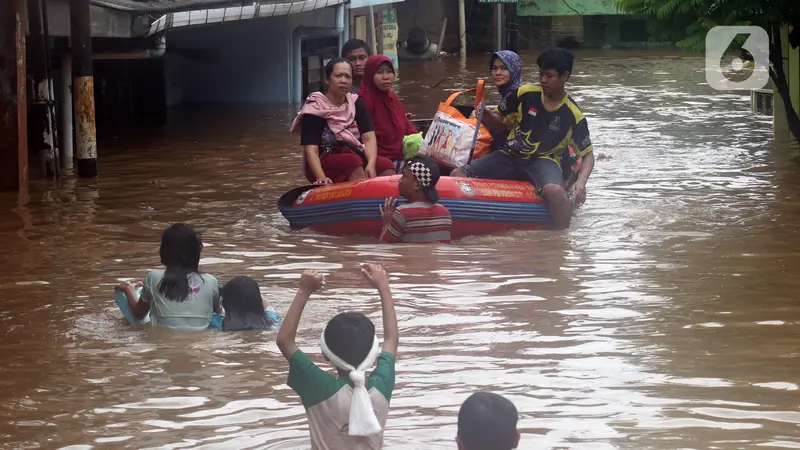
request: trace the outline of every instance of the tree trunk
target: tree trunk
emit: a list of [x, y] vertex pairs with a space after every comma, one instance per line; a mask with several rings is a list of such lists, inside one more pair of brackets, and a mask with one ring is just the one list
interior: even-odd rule
[[800, 146], [800, 118], [794, 108], [792, 102], [790, 90], [783, 67], [783, 56], [782, 41], [780, 31], [780, 25], [773, 24], [771, 28], [773, 37], [770, 43], [770, 59], [773, 67], [770, 68], [770, 75], [781, 98], [783, 103], [787, 119], [787, 123], [790, 131]]

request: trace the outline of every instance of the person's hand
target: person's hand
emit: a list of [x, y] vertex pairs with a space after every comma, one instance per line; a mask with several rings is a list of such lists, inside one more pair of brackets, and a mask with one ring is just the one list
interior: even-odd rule
[[372, 178], [377, 176], [376, 168], [374, 163], [368, 163], [365, 168], [366, 177], [368, 178]]
[[[127, 294], [129, 292], [133, 292], [135, 289], [135, 285], [127, 281], [123, 282], [122, 282], [116, 286], [115, 287], [115, 292], [122, 292]], [[141, 282], [138, 283], [141, 284]]]
[[574, 183], [572, 187], [573, 199], [572, 198], [573, 205], [577, 206], [581, 205], [585, 202], [586, 198], [586, 189], [585, 182], [579, 180]]
[[382, 266], [375, 264], [362, 264], [361, 272], [373, 288], [374, 288], [380, 291], [389, 288], [389, 281], [388, 276]]
[[330, 178], [326, 177], [321, 177], [323, 178], [319, 178], [313, 183], [316, 184], [332, 184], [333, 182]]
[[301, 276], [299, 284], [299, 289], [307, 292], [312, 293], [318, 290], [323, 287], [324, 281], [324, 275], [321, 274], [314, 270], [306, 270]]
[[478, 116], [476, 116], [476, 112], [473, 108], [473, 110], [470, 114], [469, 119], [474, 119]]
[[396, 203], [398, 199], [390, 197], [385, 199], [383, 206], [379, 205], [379, 210], [383, 221], [386, 222], [390, 221], [393, 215], [396, 208]]

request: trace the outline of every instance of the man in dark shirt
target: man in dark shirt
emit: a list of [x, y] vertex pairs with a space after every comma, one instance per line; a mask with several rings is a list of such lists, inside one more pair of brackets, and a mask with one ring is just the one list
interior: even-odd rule
[[365, 65], [367, 60], [371, 55], [371, 51], [367, 43], [360, 39], [349, 39], [343, 46], [341, 52], [341, 57], [350, 61], [353, 66], [353, 84], [351, 89], [351, 93], [357, 93], [361, 85]]
[[576, 103], [567, 93], [564, 87], [573, 70], [573, 55], [562, 48], [548, 48], [537, 59], [540, 85], [524, 85], [513, 92], [501, 103], [496, 112], [488, 109], [484, 111], [484, 122], [493, 130], [504, 130], [503, 118], [513, 114], [517, 116], [516, 124], [509, 131], [507, 143], [497, 151], [453, 171], [450, 175], [480, 178], [530, 180], [535, 184], [537, 191], [546, 201], [556, 230], [568, 228], [571, 220], [573, 205], [564, 188], [564, 175], [560, 166], [562, 154], [572, 145], [576, 154], [583, 157], [580, 173], [572, 187], [573, 201], [578, 205], [586, 199], [586, 184], [594, 164], [593, 150], [586, 119]]

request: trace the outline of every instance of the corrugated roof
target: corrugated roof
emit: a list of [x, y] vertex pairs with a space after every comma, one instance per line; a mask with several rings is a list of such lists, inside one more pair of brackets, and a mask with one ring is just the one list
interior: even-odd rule
[[295, 14], [343, 4], [346, 0], [283, 0], [263, 1], [255, 3], [250, 2], [247, 6], [236, 6], [230, 5], [226, 7], [211, 8], [207, 7], [199, 10], [182, 10], [167, 13], [151, 23], [148, 35], [156, 34], [171, 28], [218, 23]]
[[120, 10], [143, 13], [162, 13], [180, 11], [186, 11], [228, 6], [233, 6], [252, 5], [255, 3], [281, 3], [290, 2], [293, 0], [263, 0], [259, 2], [252, 0], [91, 0], [92, 4]]

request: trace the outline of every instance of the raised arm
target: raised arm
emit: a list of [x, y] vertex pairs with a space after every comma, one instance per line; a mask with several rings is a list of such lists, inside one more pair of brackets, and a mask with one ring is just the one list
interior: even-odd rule
[[372, 286], [378, 290], [381, 300], [383, 323], [384, 338], [382, 351], [391, 353], [396, 358], [399, 341], [399, 333], [396, 314], [391, 293], [388, 277], [381, 265], [365, 264], [362, 268], [362, 273]]
[[384, 208], [379, 206], [381, 215], [383, 220], [383, 225], [379, 239], [379, 243], [397, 243], [402, 241], [403, 236], [406, 232], [406, 223], [405, 218], [400, 211], [396, 209], [396, 198], [385, 198]]
[[285, 316], [279, 332], [276, 339], [276, 343], [284, 356], [288, 361], [297, 350], [296, 340], [296, 334], [300, 319], [307, 303], [312, 293], [321, 288], [323, 281], [323, 276], [317, 272], [312, 270], [306, 270], [301, 277], [298, 290], [290, 307]]

